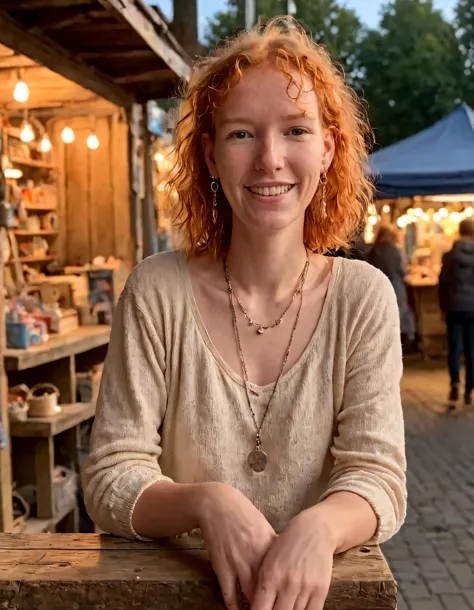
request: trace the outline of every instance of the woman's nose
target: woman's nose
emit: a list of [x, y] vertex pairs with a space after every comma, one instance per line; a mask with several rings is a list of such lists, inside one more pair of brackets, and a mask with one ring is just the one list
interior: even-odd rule
[[274, 136], [269, 136], [263, 139], [262, 139], [256, 151], [255, 164], [255, 170], [270, 173], [280, 170], [284, 167], [285, 159], [284, 143]]

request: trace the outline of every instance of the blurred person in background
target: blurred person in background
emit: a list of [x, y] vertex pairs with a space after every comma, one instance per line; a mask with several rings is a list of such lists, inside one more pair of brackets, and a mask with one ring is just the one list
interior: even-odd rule
[[380, 270], [388, 277], [395, 291], [400, 317], [400, 328], [403, 347], [405, 352], [414, 350], [415, 332], [415, 323], [413, 313], [409, 305], [408, 300], [405, 279], [407, 272], [405, 261], [401, 248], [401, 233], [398, 228], [392, 225], [382, 225], [379, 230], [373, 245], [367, 256], [367, 261], [372, 265]]
[[455, 404], [459, 399], [459, 393], [461, 358], [464, 353], [466, 373], [464, 400], [466, 406], [472, 405], [471, 395], [474, 385], [474, 220], [466, 219], [461, 222], [459, 227], [460, 239], [455, 242], [451, 251], [444, 255], [442, 268], [439, 281], [439, 299], [441, 308], [447, 324], [448, 336], [448, 362], [451, 384], [451, 389], [448, 400]]

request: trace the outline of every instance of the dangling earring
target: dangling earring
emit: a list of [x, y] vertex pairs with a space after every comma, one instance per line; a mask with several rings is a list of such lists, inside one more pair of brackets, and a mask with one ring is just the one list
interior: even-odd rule
[[327, 174], [324, 170], [320, 177], [320, 179], [322, 186], [322, 216], [324, 220], [327, 218], [326, 204], [327, 186], [326, 187], [327, 181]]
[[216, 224], [217, 218], [217, 192], [219, 188], [219, 185], [216, 178], [212, 178], [211, 185], [211, 189], [213, 193], [213, 198], [212, 219], [213, 223]]

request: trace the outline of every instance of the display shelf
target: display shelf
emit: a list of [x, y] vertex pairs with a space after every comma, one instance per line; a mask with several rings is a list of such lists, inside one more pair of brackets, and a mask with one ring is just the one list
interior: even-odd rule
[[56, 255], [48, 255], [46, 256], [37, 257], [33, 256], [23, 256], [16, 259], [11, 259], [7, 264], [11, 265], [17, 262], [21, 263], [30, 263], [28, 264], [47, 262], [56, 260]]
[[33, 231], [27, 230], [15, 229], [14, 232], [15, 235], [20, 237], [24, 237], [45, 236], [58, 236], [58, 231], [42, 230]]
[[35, 168], [53, 170], [57, 169], [57, 166], [51, 163], [48, 163], [44, 161], [27, 158], [17, 157], [9, 157], [10, 162], [14, 164], [26, 166]]

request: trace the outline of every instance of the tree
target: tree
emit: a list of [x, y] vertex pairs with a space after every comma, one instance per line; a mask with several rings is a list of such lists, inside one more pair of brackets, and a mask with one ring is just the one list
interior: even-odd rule
[[215, 14], [212, 20], [208, 20], [207, 30], [204, 37], [204, 42], [207, 49], [212, 50], [221, 41], [232, 37], [245, 28], [245, 0], [228, 0], [228, 8], [224, 11], [220, 11]]
[[197, 13], [197, 0], [173, 0], [173, 21], [171, 25], [171, 29], [177, 40], [188, 54], [193, 58], [199, 51]]
[[387, 145], [416, 133], [432, 124], [451, 111], [462, 98], [464, 78], [464, 64], [453, 26], [445, 21], [439, 11], [434, 10], [432, 0], [392, 0], [385, 5], [380, 30], [368, 32], [363, 41], [358, 56], [358, 80], [369, 106], [369, 116], [379, 145]]
[[474, 108], [474, 0], [459, 0], [458, 4], [455, 10], [455, 23], [456, 31], [460, 44], [460, 48], [464, 59], [465, 81], [465, 86], [463, 99]]
[[[315, 41], [326, 46], [335, 60], [340, 61], [347, 70], [351, 72], [354, 61], [357, 45], [360, 40], [362, 30], [360, 21], [354, 11], [340, 6], [336, 0], [296, 0], [296, 18], [307, 26]], [[228, 0], [228, 10], [217, 13], [209, 22], [205, 40], [207, 48], [212, 49], [219, 40], [225, 39], [234, 35], [245, 26], [244, 0]], [[285, 14], [287, 9], [287, 0], [257, 0], [257, 15], [264, 22], [272, 17]]]

